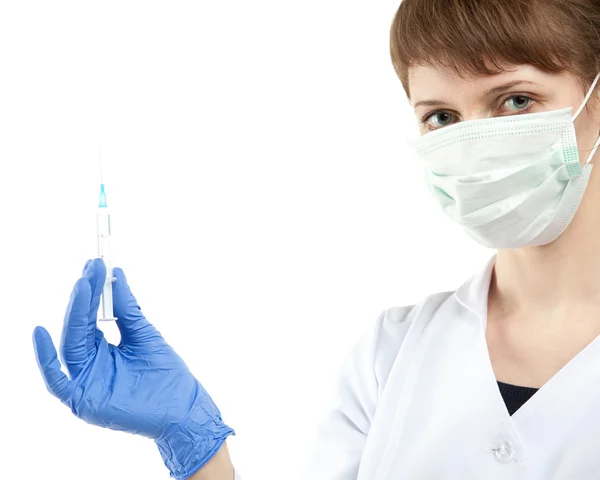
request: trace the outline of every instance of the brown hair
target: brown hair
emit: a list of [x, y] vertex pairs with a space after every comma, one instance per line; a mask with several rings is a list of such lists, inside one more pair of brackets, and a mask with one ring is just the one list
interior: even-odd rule
[[403, 0], [392, 23], [390, 48], [393, 65], [409, 98], [408, 71], [411, 66], [427, 64], [453, 68], [459, 75], [499, 73], [506, 70], [502, 65], [513, 65], [529, 64], [548, 72], [568, 71], [581, 79], [582, 87], [586, 90], [600, 71], [600, 0]]

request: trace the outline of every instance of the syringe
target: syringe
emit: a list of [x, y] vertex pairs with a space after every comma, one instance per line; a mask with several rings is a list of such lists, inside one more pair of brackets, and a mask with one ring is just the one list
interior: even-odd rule
[[101, 179], [99, 204], [97, 216], [97, 228], [98, 256], [103, 259], [106, 266], [107, 273], [101, 297], [101, 306], [98, 317], [98, 321], [115, 321], [113, 309], [112, 283], [114, 280], [112, 273], [112, 266], [110, 252], [110, 238], [111, 234], [110, 215], [107, 205], [105, 187], [102, 177], [101, 159], [100, 161], [100, 173]]

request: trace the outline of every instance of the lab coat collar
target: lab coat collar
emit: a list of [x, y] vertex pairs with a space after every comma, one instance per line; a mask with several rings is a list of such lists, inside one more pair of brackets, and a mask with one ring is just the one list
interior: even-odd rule
[[458, 302], [464, 307], [478, 316], [485, 331], [487, 324], [487, 314], [488, 296], [492, 275], [496, 260], [496, 254], [487, 262], [484, 269], [465, 283], [456, 291], [455, 296]]

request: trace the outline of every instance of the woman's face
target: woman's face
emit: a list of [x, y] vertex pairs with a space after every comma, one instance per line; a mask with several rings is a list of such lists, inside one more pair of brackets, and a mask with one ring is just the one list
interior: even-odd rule
[[[420, 125], [421, 135], [461, 121], [540, 112], [572, 107], [574, 115], [583, 101], [585, 94], [577, 78], [568, 72], [554, 73], [546, 73], [531, 65], [513, 67], [508, 71], [496, 75], [462, 78], [450, 69], [428, 66], [414, 66], [409, 71], [409, 84], [411, 95], [411, 102]], [[581, 161], [585, 161], [588, 151], [593, 147], [599, 134], [600, 126], [600, 119], [597, 96], [593, 95], [575, 122]]]

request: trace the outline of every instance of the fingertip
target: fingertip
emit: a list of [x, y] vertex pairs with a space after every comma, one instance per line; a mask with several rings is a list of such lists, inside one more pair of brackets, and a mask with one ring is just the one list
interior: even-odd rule
[[126, 276], [123, 270], [119, 267], [115, 267], [112, 271], [114, 280], [113, 287], [113, 297], [117, 297], [122, 301], [127, 300], [131, 293], [127, 280]]
[[91, 284], [95, 278], [100, 278], [102, 279], [106, 277], [106, 267], [102, 258], [96, 258], [89, 261], [86, 265], [86, 269], [84, 270], [83, 277], [87, 279]]
[[36, 326], [33, 331], [33, 338], [34, 342], [38, 342], [38, 343], [42, 340], [47, 337], [49, 337], [49, 335], [47, 331], [44, 327], [40, 326]]
[[33, 331], [32, 338], [33, 344], [34, 342], [34, 347], [44, 335], [49, 336], [48, 332], [45, 328], [40, 326], [36, 326]]
[[113, 302], [114, 314], [121, 322], [126, 318], [137, 318], [140, 314], [141, 309], [138, 304], [136, 299], [131, 290], [124, 272], [121, 268], [115, 267], [113, 270], [113, 276], [116, 280], [113, 284]]
[[43, 374], [46, 367], [56, 356], [56, 350], [49, 334], [45, 328], [38, 326], [34, 329], [33, 336], [33, 344], [37, 362], [40, 369]]
[[127, 301], [128, 295], [128, 287], [126, 278], [122, 268], [116, 267], [112, 270], [114, 281], [112, 285], [113, 289], [113, 300], [115, 308], [119, 308], [122, 306], [120, 304]]
[[112, 270], [112, 275], [115, 279], [115, 282], [120, 282], [126, 284], [127, 282], [125, 274], [123, 270], [119, 267], [114, 267]]
[[84, 268], [82, 270], [82, 276], [85, 275], [88, 268], [92, 261], [92, 259], [88, 259], [85, 264]]

